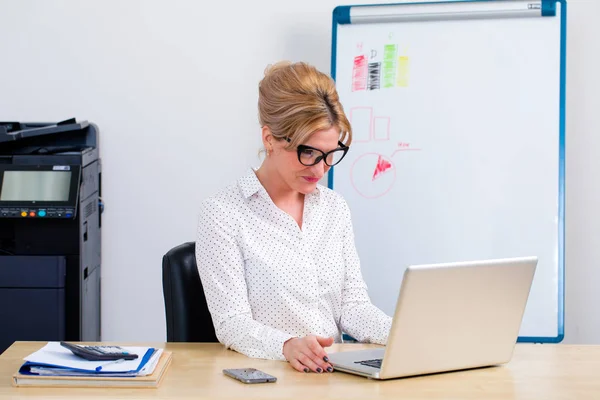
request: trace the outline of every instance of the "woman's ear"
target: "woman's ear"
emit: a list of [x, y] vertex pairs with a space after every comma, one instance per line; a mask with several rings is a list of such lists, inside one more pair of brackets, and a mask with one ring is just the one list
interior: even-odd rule
[[263, 145], [267, 152], [268, 154], [273, 148], [273, 136], [271, 131], [269, 127], [265, 125], [265, 126], [262, 127], [262, 137]]

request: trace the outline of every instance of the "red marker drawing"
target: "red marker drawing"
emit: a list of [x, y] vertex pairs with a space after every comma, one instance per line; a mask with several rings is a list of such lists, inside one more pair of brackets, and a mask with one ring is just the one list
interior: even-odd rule
[[390, 169], [392, 168], [392, 164], [386, 160], [380, 155], [379, 156], [377, 163], [372, 179], [373, 181], [379, 177], [384, 173]]
[[365, 55], [359, 55], [354, 58], [354, 62], [352, 74], [352, 91], [358, 91], [366, 89], [367, 79], [367, 60]]

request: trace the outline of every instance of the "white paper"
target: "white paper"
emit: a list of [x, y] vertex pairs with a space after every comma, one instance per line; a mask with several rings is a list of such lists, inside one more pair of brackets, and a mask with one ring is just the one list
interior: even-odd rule
[[142, 368], [138, 374], [138, 376], [143, 376], [152, 374], [154, 371], [163, 352], [163, 349], [157, 349], [151, 358], [146, 365]]
[[69, 350], [61, 346], [59, 342], [49, 342], [46, 346], [23, 359], [33, 363], [39, 363], [46, 364], [68, 368], [83, 370], [96, 373], [96, 369], [101, 366], [101, 372], [125, 372], [137, 370], [149, 348], [147, 347], [121, 347], [131, 353], [139, 355], [137, 359], [121, 361], [117, 363], [113, 361], [89, 361], [75, 355]]

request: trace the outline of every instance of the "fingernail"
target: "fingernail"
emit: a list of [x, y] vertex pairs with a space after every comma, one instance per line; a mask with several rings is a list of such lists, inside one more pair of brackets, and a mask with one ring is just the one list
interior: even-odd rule
[[324, 356], [323, 359], [325, 362], [329, 362], [329, 360], [327, 356]]
[[333, 370], [333, 369], [330, 365], [328, 368], [327, 366], [327, 371], [330, 372], [334, 371]]
[[310, 372], [309, 371], [309, 370], [306, 366], [304, 369], [305, 374], [306, 373]]
[[322, 369], [321, 368], [317, 368], [317, 372], [320, 373], [322, 372]]

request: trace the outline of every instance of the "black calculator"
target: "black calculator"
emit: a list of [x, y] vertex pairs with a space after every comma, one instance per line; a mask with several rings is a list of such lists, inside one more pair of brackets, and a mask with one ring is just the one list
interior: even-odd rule
[[89, 361], [114, 361], [123, 359], [124, 360], [133, 360], [138, 358], [138, 354], [133, 354], [118, 346], [103, 346], [83, 345], [73, 344], [61, 341], [60, 345], [70, 350], [72, 353]]

